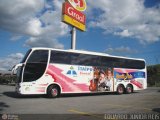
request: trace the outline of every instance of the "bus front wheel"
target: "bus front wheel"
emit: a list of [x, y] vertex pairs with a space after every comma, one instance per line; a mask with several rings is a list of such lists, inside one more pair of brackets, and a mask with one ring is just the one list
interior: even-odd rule
[[60, 93], [60, 91], [58, 87], [54, 85], [52, 85], [48, 87], [47, 94], [49, 98], [54, 98], [59, 97]]
[[120, 84], [119, 86], [118, 84], [117, 90], [117, 94], [119, 94], [119, 95], [124, 93], [124, 86]]

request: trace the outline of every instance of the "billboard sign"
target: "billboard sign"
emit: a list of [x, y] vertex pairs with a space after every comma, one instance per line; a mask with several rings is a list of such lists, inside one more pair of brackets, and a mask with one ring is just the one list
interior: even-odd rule
[[87, 7], [86, 5], [86, 1], [84, 0], [67, 0], [76, 10], [81, 11], [85, 11]]
[[86, 18], [85, 14], [84, 14], [76, 9], [68, 2], [64, 2], [63, 4], [62, 17], [62, 21], [75, 27], [83, 31], [85, 31], [86, 25], [85, 27], [86, 22]]

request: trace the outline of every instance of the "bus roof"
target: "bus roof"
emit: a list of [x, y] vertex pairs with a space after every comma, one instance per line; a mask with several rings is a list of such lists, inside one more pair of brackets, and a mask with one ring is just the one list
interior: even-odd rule
[[50, 50], [61, 51], [75, 53], [80, 53], [92, 55], [104, 56], [109, 57], [119, 58], [130, 59], [138, 60], [145, 61], [144, 59], [136, 58], [126, 57], [120, 56], [116, 56], [104, 53], [96, 52], [81, 50], [75, 50], [71, 49], [67, 50], [59, 49], [52, 48], [40, 47], [34, 47], [30, 49], [35, 50]]

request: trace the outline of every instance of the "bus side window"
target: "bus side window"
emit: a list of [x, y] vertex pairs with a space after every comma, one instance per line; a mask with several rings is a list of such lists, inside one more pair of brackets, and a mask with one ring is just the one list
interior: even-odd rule
[[70, 56], [67, 52], [57, 51], [51, 51], [51, 54], [50, 63], [57, 63], [66, 64], [70, 64], [71, 63]]

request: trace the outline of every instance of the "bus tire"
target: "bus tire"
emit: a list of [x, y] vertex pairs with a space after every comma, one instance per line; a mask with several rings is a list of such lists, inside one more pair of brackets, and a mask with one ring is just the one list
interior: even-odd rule
[[133, 91], [133, 86], [130, 84], [128, 84], [126, 88], [126, 92], [127, 94], [131, 94]]
[[117, 90], [117, 94], [120, 95], [124, 93], [124, 87], [121, 83], [119, 86], [118, 84]]
[[60, 90], [58, 86], [54, 85], [50, 85], [47, 90], [47, 96], [50, 98], [55, 98], [59, 97], [60, 93]]

